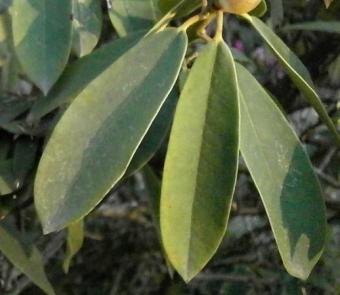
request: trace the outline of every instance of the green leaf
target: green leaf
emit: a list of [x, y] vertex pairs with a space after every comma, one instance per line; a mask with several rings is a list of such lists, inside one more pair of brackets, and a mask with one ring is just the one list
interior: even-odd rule
[[324, 248], [326, 227], [325, 206], [319, 183], [315, 175], [309, 159], [299, 140], [283, 114], [267, 93], [249, 72], [240, 65], [237, 65], [238, 78], [241, 92], [241, 131], [240, 146], [242, 155], [263, 201], [284, 265], [290, 274], [301, 279], [307, 279], [312, 269], [319, 259]]
[[158, 10], [157, 3], [158, 0], [115, 0], [112, 8], [110, 9], [109, 14], [112, 23], [114, 27], [120, 36], [124, 36], [130, 33], [149, 30], [157, 20], [160, 14]]
[[9, 194], [15, 191], [16, 190], [15, 185], [15, 176], [13, 172], [12, 165], [12, 159], [7, 159], [9, 160], [1, 160], [0, 163], [0, 196]]
[[37, 142], [33, 141], [26, 137], [20, 137], [15, 144], [13, 160], [13, 172], [15, 176], [15, 184], [16, 188], [20, 188], [23, 184], [25, 179], [34, 166], [38, 146]]
[[0, 161], [6, 159], [9, 153], [11, 146], [11, 140], [9, 136], [4, 135], [1, 133], [0, 150]]
[[316, 21], [312, 22], [309, 22], [299, 23], [288, 25], [283, 29], [287, 30], [303, 30], [318, 31], [332, 33], [340, 33], [340, 22], [338, 21]]
[[100, 1], [96, 0], [73, 0], [73, 48], [78, 57], [81, 57], [90, 53], [94, 48], [98, 42], [100, 35], [102, 27], [102, 14], [101, 5]]
[[41, 255], [38, 249], [32, 244], [28, 244], [26, 239], [25, 239], [13, 228], [3, 223], [0, 226], [0, 250], [7, 259], [24, 274], [35, 284], [43, 290], [47, 294], [51, 295], [55, 294], [55, 293], [45, 273], [43, 260]]
[[71, 18], [71, 13], [72, 9], [70, 0], [32, 0], [28, 1], [18, 0], [14, 0], [11, 8], [13, 24], [13, 35], [16, 54], [24, 71], [33, 82], [46, 94], [61, 74], [68, 60], [71, 47], [71, 33], [72, 29]]
[[191, 280], [206, 264], [216, 251], [225, 233], [236, 180], [239, 148], [238, 144], [239, 122], [238, 90], [234, 62], [230, 51], [223, 42], [212, 42], [199, 56], [190, 73], [178, 103], [170, 138], [163, 176], [161, 203], [161, 228], [163, 244], [171, 263], [185, 281]]
[[172, 9], [177, 6], [176, 13], [176, 17], [183, 17], [190, 14], [191, 13], [195, 10], [199, 8], [202, 2], [201, 0], [158, 0], [158, 4], [159, 8], [164, 15], [166, 13]]
[[63, 264], [63, 268], [65, 273], [68, 273], [71, 262], [74, 256], [78, 253], [82, 246], [84, 241], [84, 221], [85, 220], [81, 219], [79, 221], [74, 223], [70, 224], [67, 230], [67, 247], [65, 256]]
[[260, 17], [264, 16], [267, 11], [267, 5], [265, 0], [262, 0], [260, 4], [252, 11], [250, 12], [250, 16], [251, 15], [255, 16]]
[[144, 166], [152, 157], [157, 151], [160, 147], [166, 136], [171, 126], [172, 121], [178, 98], [177, 90], [173, 90], [169, 95], [154, 121], [153, 122], [140, 145], [135, 153], [126, 173], [126, 176], [131, 175]]
[[340, 136], [333, 121], [329, 116], [322, 102], [315, 89], [315, 87], [308, 71], [300, 60], [284, 43], [275, 33], [258, 18], [247, 15], [245, 17], [259, 33], [272, 50], [295, 84], [305, 96], [318, 113], [320, 117], [328, 127], [329, 129], [334, 135], [338, 144], [340, 145]]
[[56, 231], [81, 218], [90, 212], [104, 197], [108, 192], [123, 176], [136, 150], [173, 86], [183, 60], [187, 45], [187, 39], [185, 33], [176, 29], [168, 29], [158, 33], [152, 34], [144, 38], [135, 46], [120, 58], [109, 68], [89, 85], [73, 102], [57, 125], [46, 147], [39, 165], [35, 183], [35, 203], [37, 211], [42, 222], [45, 233]]
[[34, 122], [55, 109], [60, 106], [71, 103], [73, 99], [79, 95], [89, 83], [101, 74], [117, 60], [140, 40], [144, 34], [142, 33], [136, 33], [124, 38], [116, 40], [100, 48], [89, 55], [82, 58], [67, 67], [59, 80], [46, 97], [40, 97], [33, 106], [28, 116], [28, 122]]
[[0, 27], [1, 49], [1, 54], [3, 58], [2, 63], [0, 87], [0, 92], [5, 93], [13, 93], [18, 92], [16, 88], [19, 78], [19, 64], [14, 52], [14, 44], [12, 30], [12, 19], [10, 14], [7, 10], [6, 12], [0, 15]]
[[4, 101], [0, 101], [0, 125], [3, 125], [9, 123], [16, 118], [28, 110], [31, 105], [31, 102], [30, 102], [25, 99], [20, 98], [18, 99], [13, 98], [10, 98], [6, 99], [2, 100]]

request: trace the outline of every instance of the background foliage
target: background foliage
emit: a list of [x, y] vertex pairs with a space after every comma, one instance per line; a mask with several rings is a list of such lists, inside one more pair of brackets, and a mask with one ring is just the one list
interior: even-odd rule
[[[0, 249], [7, 258], [2, 257], [0, 294], [37, 294], [41, 292], [22, 272], [27, 274], [27, 266], [34, 262], [37, 270], [44, 264], [50, 281], [58, 294], [340, 294], [339, 272], [340, 258], [340, 190], [339, 154], [327, 130], [290, 81], [258, 36], [246, 23], [235, 17], [229, 17], [225, 22], [225, 38], [238, 56], [282, 105], [307, 149], [322, 183], [328, 209], [327, 215], [329, 224], [327, 247], [321, 261], [306, 283], [289, 276], [282, 267], [268, 221], [248, 173], [241, 163], [236, 195], [226, 236], [217, 254], [204, 271], [187, 286], [175, 275], [174, 281], [169, 278], [167, 265], [163, 257], [149, 202], [154, 192], [139, 172], [125, 179], [108, 196], [85, 220], [85, 240], [81, 250], [74, 258], [66, 276], [62, 269], [68, 269], [68, 262], [63, 262], [66, 252], [70, 254], [77, 246], [77, 241], [66, 241], [66, 232], [43, 236], [33, 205], [32, 192], [32, 182], [44, 144], [57, 120], [63, 111], [63, 107], [46, 115], [37, 123], [32, 114], [32, 106], [51, 85], [51, 80], [35, 87], [22, 72], [11, 47], [16, 42], [9, 33], [10, 15], [6, 10], [11, 1], [1, 1], [0, 47], [1, 65], [0, 128], [0, 185], [1, 191], [0, 212], [4, 222], [1, 236], [8, 234], [16, 241], [20, 238], [22, 244], [12, 258], [9, 254], [14, 248], [15, 241], [6, 247], [6, 243], [0, 243]], [[271, 11], [264, 18], [300, 57], [309, 69], [329, 112], [336, 118], [340, 115], [338, 103], [340, 96], [340, 35], [339, 22], [334, 22], [340, 19], [340, 3], [336, 0], [327, 11], [319, 0], [308, 1], [286, 0], [282, 10], [277, 0], [271, 3]], [[107, 2], [83, 1], [84, 5], [73, 14], [75, 31], [70, 60], [58, 62], [72, 64], [81, 56], [88, 54], [95, 46], [100, 47], [109, 41], [132, 31], [147, 29], [157, 16], [151, 14], [147, 20], [136, 16], [133, 22], [124, 24], [128, 19], [117, 18], [113, 10], [108, 8]], [[167, 138], [149, 163], [157, 175], [161, 175], [167, 143]], [[50, 287], [46, 278], [39, 273], [30, 275], [31, 280], [48, 291]], [[78, 12], [87, 5], [96, 5], [93, 16]], [[289, 25], [302, 22], [310, 22], [310, 24], [295, 28]], [[17, 259], [17, 255], [21, 258], [15, 269], [9, 261]], [[32, 71], [39, 62], [33, 61], [27, 68]], [[80, 66], [67, 71], [90, 70]], [[87, 22], [88, 29], [81, 25], [85, 14]], [[112, 2], [118, 10], [123, 1]], [[332, 25], [327, 26], [319, 21], [333, 21]], [[52, 54], [52, 49], [47, 49], [47, 54]]]

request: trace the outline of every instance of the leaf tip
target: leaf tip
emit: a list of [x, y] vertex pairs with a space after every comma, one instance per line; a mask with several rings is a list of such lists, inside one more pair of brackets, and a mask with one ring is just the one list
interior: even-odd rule
[[36, 85], [41, 91], [45, 97], [46, 97], [52, 87], [57, 79], [52, 80], [47, 77], [43, 78], [45, 79], [36, 79], [35, 83]]
[[189, 272], [188, 270], [184, 271], [177, 270], [179, 274], [186, 284], [189, 284], [192, 279], [194, 279], [194, 278], [198, 273]]
[[306, 269], [298, 267], [289, 267], [291, 268], [287, 268], [287, 272], [292, 276], [304, 281], [306, 281], [310, 275], [312, 270], [313, 269]]
[[52, 221], [47, 221], [41, 220], [43, 232], [44, 235], [52, 234], [51, 233], [59, 231], [66, 227], [66, 226], [60, 223], [56, 223]]

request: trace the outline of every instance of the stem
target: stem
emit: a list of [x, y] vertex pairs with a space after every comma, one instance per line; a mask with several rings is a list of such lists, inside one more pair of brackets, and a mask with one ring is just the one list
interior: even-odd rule
[[251, 16], [247, 13], [243, 13], [245, 14], [241, 14], [241, 18], [242, 17], [247, 20], [250, 21], [251, 21]]
[[210, 23], [216, 16], [216, 14], [214, 13], [211, 14], [208, 14], [207, 17], [199, 27], [197, 31], [198, 36], [205, 40], [209, 42], [211, 42], [212, 38], [206, 34], [206, 28]]
[[208, 6], [208, 0], [202, 0], [202, 8], [201, 13], [202, 15], [205, 14], [206, 10], [207, 12]]
[[185, 21], [179, 28], [179, 30], [181, 30], [185, 31], [191, 26], [198, 22], [207, 18], [207, 17], [205, 14], [204, 16], [200, 15], [196, 15], [192, 17]]
[[177, 11], [177, 9], [183, 4], [185, 0], [181, 0], [171, 9], [154, 25], [146, 35], [159, 31], [165, 28], [176, 15]]
[[217, 11], [217, 16], [216, 31], [214, 39], [216, 41], [223, 41], [223, 28], [224, 22], [223, 24], [224, 16], [222, 9]]

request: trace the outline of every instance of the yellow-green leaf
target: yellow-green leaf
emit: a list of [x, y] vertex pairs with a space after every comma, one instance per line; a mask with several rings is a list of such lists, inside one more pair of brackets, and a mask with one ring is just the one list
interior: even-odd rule
[[235, 184], [238, 163], [239, 143], [239, 119], [238, 90], [234, 63], [230, 50], [223, 42], [213, 42], [199, 55], [189, 75], [179, 100], [170, 137], [163, 177], [161, 203], [161, 231], [164, 247], [171, 263], [185, 281], [189, 281], [204, 267], [216, 251], [225, 233]]
[[63, 264], [63, 268], [65, 273], [68, 273], [72, 259], [78, 253], [82, 246], [84, 241], [84, 220], [82, 219], [70, 225], [67, 229], [67, 247], [65, 256]]
[[267, 4], [265, 0], [261, 0], [261, 2], [254, 10], [250, 12], [250, 15], [253, 15], [258, 17], [262, 17], [267, 11]]

